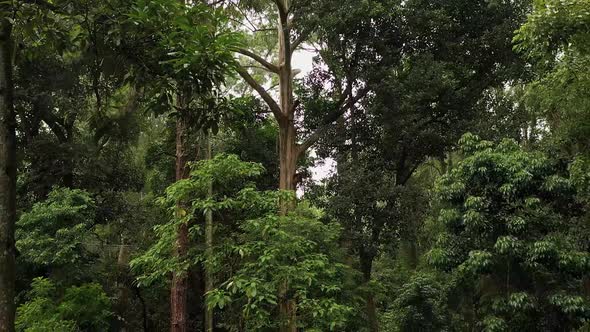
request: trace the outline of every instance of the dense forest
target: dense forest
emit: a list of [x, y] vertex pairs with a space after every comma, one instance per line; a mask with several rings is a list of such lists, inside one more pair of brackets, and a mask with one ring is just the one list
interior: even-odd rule
[[590, 0], [1, 0], [0, 5], [0, 332], [203, 331], [361, 331], [590, 331]]

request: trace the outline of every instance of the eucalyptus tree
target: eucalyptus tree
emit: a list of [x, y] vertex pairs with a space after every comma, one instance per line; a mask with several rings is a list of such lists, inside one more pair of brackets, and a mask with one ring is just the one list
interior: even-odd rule
[[[368, 11], [373, 2], [367, 3], [332, 1], [275, 0], [273, 1], [241, 1], [227, 6], [230, 12], [245, 14], [236, 16], [239, 21], [244, 21], [247, 28], [253, 32], [252, 40], [261, 43], [266, 43], [268, 57], [257, 53], [256, 47], [238, 49], [236, 52], [254, 61], [254, 67], [246, 63], [237, 68], [237, 72], [251, 88], [255, 90], [271, 111], [279, 127], [279, 155], [280, 167], [279, 188], [285, 190], [295, 190], [297, 183], [297, 163], [308, 149], [318, 142], [330, 126], [364, 97], [369, 91], [362, 76], [361, 65], [372, 62], [377, 63], [378, 55], [372, 49], [371, 40], [363, 37], [379, 38], [379, 23], [381, 18], [370, 15]], [[317, 45], [319, 54], [326, 52], [347, 65], [337, 68], [342, 71], [332, 82], [334, 86], [326, 89], [325, 94], [331, 107], [323, 113], [314, 127], [303, 130], [300, 126], [300, 114], [305, 111], [302, 101], [296, 97], [298, 69], [293, 68], [293, 56], [299, 49], [313, 42]], [[274, 93], [265, 87], [267, 83], [256, 78], [259, 71], [251, 70], [247, 67], [259, 68], [276, 78], [278, 90]], [[342, 30], [344, 23], [338, 27], [337, 23], [343, 21], [348, 24], [349, 31]], [[357, 39], [349, 38], [356, 33]], [[355, 10], [347, 13], [346, 8]], [[354, 6], [359, 6], [361, 10], [356, 10]], [[340, 46], [332, 50], [330, 46]], [[286, 205], [282, 211], [286, 213]]]

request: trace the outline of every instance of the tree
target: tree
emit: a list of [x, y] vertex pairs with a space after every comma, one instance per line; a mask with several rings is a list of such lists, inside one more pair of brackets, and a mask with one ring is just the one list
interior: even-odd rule
[[456, 275], [458, 287], [469, 285], [475, 292], [475, 312], [477, 328], [490, 331], [505, 330], [531, 330], [575, 329], [581, 327], [590, 313], [588, 299], [580, 295], [583, 277], [589, 272], [588, 261], [590, 256], [578, 240], [577, 232], [583, 229], [580, 218], [583, 209], [576, 199], [575, 190], [564, 167], [541, 153], [525, 151], [513, 141], [506, 140], [496, 145], [467, 133], [461, 140], [464, 159], [447, 175], [440, 180], [437, 192], [444, 205], [438, 219], [444, 229], [427, 258], [431, 263]]
[[[215, 248], [199, 246], [188, 247], [187, 254], [182, 256], [174, 255], [173, 251], [175, 246], [175, 230], [182, 224], [186, 225], [189, 236], [188, 241], [197, 242], [206, 229], [206, 221], [203, 217], [208, 214], [225, 217], [231, 220], [233, 215], [239, 220], [249, 213], [257, 213], [258, 209], [273, 209], [272, 205], [279, 203], [276, 199], [264, 206], [254, 204], [256, 200], [262, 198], [253, 189], [252, 184], [248, 180], [263, 172], [259, 164], [241, 162], [236, 156], [220, 154], [211, 159], [199, 161], [194, 166], [188, 178], [176, 182], [166, 190], [166, 196], [160, 200], [169, 212], [171, 218], [169, 222], [156, 227], [157, 241], [141, 256], [132, 261], [132, 267], [141, 272], [140, 283], [148, 285], [164, 279], [171, 273], [185, 273], [190, 269], [200, 264], [205, 263], [206, 272], [209, 280], [213, 275], [212, 268], [207, 261]], [[182, 206], [178, 206], [178, 201], [186, 202]], [[234, 211], [241, 211], [243, 216]]]
[[[370, 284], [374, 260], [384, 251], [401, 245], [414, 252], [414, 266], [418, 259], [415, 243], [415, 236], [428, 205], [427, 190], [413, 179], [414, 173], [430, 159], [443, 161], [465, 131], [474, 128], [491, 110], [481, 105], [494, 89], [502, 89], [506, 82], [519, 79], [522, 74], [521, 61], [513, 51], [511, 42], [513, 32], [519, 25], [527, 5], [525, 1], [491, 5], [484, 1], [419, 1], [391, 2], [389, 7], [375, 5], [369, 12], [382, 21], [379, 32], [386, 37], [372, 41], [374, 53], [388, 60], [378, 66], [373, 63], [365, 64], [378, 71], [379, 80], [367, 80], [370, 91], [369, 96], [347, 112], [322, 140], [322, 145], [317, 148], [321, 157], [333, 157], [337, 163], [337, 171], [328, 182], [328, 201], [325, 207], [343, 226], [352, 253], [356, 255], [365, 283]], [[329, 101], [319, 93], [329, 81], [323, 77], [330, 76], [320, 69], [308, 77], [300, 95], [304, 106], [311, 111], [306, 114], [306, 121], [317, 122], [319, 117], [308, 116], [323, 112]], [[367, 313], [372, 331], [378, 331], [377, 305], [373, 294], [367, 292]], [[342, 67], [328, 56], [330, 69]], [[368, 38], [364, 33], [358, 36], [353, 34], [354, 38]], [[494, 48], [494, 55], [485, 50], [489, 47]], [[359, 16], [363, 11], [355, 7]]]
[[[238, 67], [238, 73], [260, 96], [268, 106], [279, 126], [279, 157], [280, 165], [279, 188], [283, 190], [296, 190], [296, 182], [297, 163], [307, 150], [319, 140], [329, 126], [367, 94], [368, 90], [363, 87], [357, 76], [348, 76], [344, 78], [339, 78], [344, 86], [338, 86], [334, 90], [339, 92], [332, 93], [331, 97], [334, 107], [321, 121], [316, 131], [302, 138], [301, 130], [297, 128], [297, 112], [302, 102], [294, 97], [296, 77], [297, 72], [292, 66], [292, 58], [297, 49], [310, 38], [313, 33], [330, 29], [324, 26], [324, 30], [316, 28], [320, 21], [316, 14], [327, 13], [340, 7], [340, 3], [329, 1], [319, 3], [311, 1], [274, 0], [271, 9], [267, 3], [246, 2], [255, 10], [268, 14], [268, 21], [277, 20], [276, 28], [277, 32], [276, 45], [276, 64], [248, 49], [239, 49], [237, 52], [253, 60], [265, 70], [277, 76], [278, 82], [278, 101], [264, 88], [263, 83], [257, 81], [244, 66]], [[362, 24], [370, 25], [370, 18], [357, 16]], [[287, 213], [286, 205], [281, 213]], [[358, 52], [353, 55], [358, 59]]]
[[43, 278], [36, 278], [32, 284], [32, 289], [27, 293], [28, 301], [18, 308], [18, 318], [16, 324], [16, 331], [29, 332], [58, 331], [70, 332], [82, 330], [103, 331], [108, 331], [109, 325], [109, 319], [112, 314], [110, 310], [110, 300], [104, 292], [101, 286], [97, 284], [85, 284], [78, 287], [74, 286], [66, 289], [62, 297], [57, 296], [57, 287], [53, 281]]
[[11, 10], [11, 3], [3, 3], [0, 7], [1, 14], [0, 21], [0, 144], [0, 256], [0, 331], [5, 332], [14, 331], [15, 299], [15, 250], [14, 241], [16, 210], [16, 136], [15, 131], [16, 123], [13, 100], [13, 65], [14, 43], [12, 35], [12, 23], [9, 14]]
[[241, 261], [236, 271], [230, 274], [229, 278], [209, 294], [208, 305], [221, 308], [234, 306], [241, 311], [240, 316], [243, 322], [237, 329], [244, 330], [255, 330], [276, 329], [293, 323], [280, 321], [293, 317], [276, 316], [281, 314], [280, 301], [286, 301], [290, 311], [295, 311], [297, 316], [297, 328], [324, 330], [337, 330], [344, 326], [350, 311], [349, 307], [342, 303], [342, 291], [346, 269], [344, 265], [338, 262], [338, 240], [340, 229], [336, 223], [324, 224], [319, 219], [318, 211], [307, 207], [299, 206], [296, 210], [285, 216], [278, 216], [274, 213], [268, 214], [259, 218], [245, 221], [240, 227], [241, 231], [238, 243], [230, 245], [227, 252], [221, 252], [225, 257], [220, 261], [231, 261], [234, 257]]
[[23, 260], [36, 264], [55, 267], [66, 266], [73, 268], [88, 258], [89, 255], [84, 248], [84, 244], [95, 221], [96, 206], [92, 198], [86, 192], [79, 190], [64, 189], [56, 188], [49, 195], [46, 201], [35, 204], [31, 210], [21, 215], [17, 223], [16, 245]]
[[589, 2], [585, 0], [559, 1], [546, 0], [548, 1], [536, 1], [533, 11], [514, 37], [515, 49], [522, 53], [532, 64], [535, 76], [527, 86], [527, 104], [537, 112], [537, 116], [546, 122], [545, 130], [553, 137], [555, 147], [559, 148], [564, 156], [588, 152], [590, 132], [589, 114], [590, 102], [587, 91], [590, 86], [590, 72], [588, 68], [590, 57], [588, 50], [590, 46], [590, 30], [588, 26], [590, 19]]
[[[278, 37], [271, 42], [276, 59], [274, 63], [256, 54], [254, 50], [240, 49], [238, 53], [253, 59], [268, 72], [278, 77], [278, 100], [273, 99], [270, 93], [243, 67], [238, 72], [269, 106], [279, 126], [280, 190], [294, 190], [302, 174], [297, 174], [298, 163], [307, 150], [324, 138], [337, 121], [354, 108], [370, 92], [370, 82], [377, 82], [384, 66], [398, 56], [392, 49], [399, 46], [394, 24], [396, 16], [385, 9], [391, 2], [370, 1], [361, 3], [354, 1], [274, 1], [274, 8], [269, 8], [264, 2], [252, 4], [255, 12], [270, 13], [268, 21], [272, 22], [278, 19]], [[291, 63], [293, 54], [306, 43], [316, 48], [318, 69], [326, 63], [328, 70], [317, 70], [309, 80], [299, 81], [295, 79], [296, 73]], [[283, 202], [281, 213], [285, 215], [292, 205]], [[284, 303], [283, 315], [291, 314]], [[256, 32], [264, 35], [266, 30], [256, 28]], [[298, 324], [293, 316], [291, 330]]]
[[445, 293], [440, 284], [437, 284], [436, 279], [426, 275], [417, 275], [408, 282], [402, 285], [399, 295], [394, 301], [392, 306], [384, 315], [384, 329], [388, 331], [443, 331], [448, 320], [446, 313]]
[[[214, 110], [206, 108], [216, 99], [215, 90], [224, 82], [225, 76], [233, 63], [230, 50], [236, 42], [233, 34], [223, 29], [223, 18], [219, 13], [201, 2], [187, 6], [182, 2], [165, 0], [160, 2], [144, 1], [137, 1], [135, 11], [131, 13], [132, 21], [140, 25], [142, 29], [147, 29], [147, 36], [156, 36], [155, 59], [150, 56], [158, 66], [155, 71], [143, 73], [148, 77], [157, 78], [151, 87], [158, 90], [152, 90], [160, 107], [168, 111], [173, 109], [176, 120], [176, 162], [175, 172], [177, 182], [188, 177], [187, 159], [188, 155], [187, 147], [188, 133], [191, 128], [202, 129], [217, 128]], [[173, 331], [186, 331], [188, 285], [186, 272], [173, 273], [173, 281], [171, 289], [171, 325]], [[188, 249], [188, 225], [180, 223], [178, 231], [177, 256], [186, 256]], [[180, 207], [183, 201], [177, 201]]]

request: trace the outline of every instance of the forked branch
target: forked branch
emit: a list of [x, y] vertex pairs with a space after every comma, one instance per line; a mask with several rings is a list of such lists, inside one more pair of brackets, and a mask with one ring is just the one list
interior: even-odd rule
[[263, 86], [258, 83], [248, 72], [244, 67], [238, 66], [236, 70], [241, 77], [256, 91], [269, 107], [277, 120], [282, 121], [284, 117], [283, 113], [281, 111], [280, 107], [276, 101], [270, 95]]

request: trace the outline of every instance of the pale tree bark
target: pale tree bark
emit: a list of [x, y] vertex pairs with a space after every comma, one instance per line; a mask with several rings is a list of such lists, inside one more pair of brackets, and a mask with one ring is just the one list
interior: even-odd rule
[[[278, 119], [279, 125], [279, 167], [280, 171], [279, 178], [279, 189], [283, 190], [296, 191], [296, 182], [295, 182], [297, 162], [299, 158], [299, 151], [297, 145], [297, 134], [295, 126], [295, 109], [293, 93], [293, 75], [291, 62], [292, 54], [290, 44], [290, 32], [288, 14], [288, 9], [290, 5], [290, 0], [275, 0], [279, 11], [278, 30], [278, 43], [279, 47], [278, 54], [279, 68], [278, 72], [279, 78], [279, 105], [282, 113], [282, 117]], [[279, 290], [279, 299], [278, 303], [282, 321], [286, 322], [280, 328], [281, 332], [296, 332], [297, 328], [297, 304], [295, 300], [288, 297], [289, 286], [286, 280]], [[287, 202], [281, 202], [281, 215], [286, 215], [296, 202], [289, 201]]]
[[[14, 332], [15, 308], [15, 241], [14, 237], [16, 212], [16, 139], [15, 130], [16, 124], [13, 101], [13, 86], [12, 73], [13, 69], [12, 50], [12, 25], [6, 17], [0, 17], [0, 24], [0, 332]], [[6, 13], [5, 5], [1, 5], [0, 10]]]
[[290, 0], [275, 0], [279, 9], [278, 32], [278, 60], [279, 64], [278, 68], [279, 82], [279, 106], [281, 110], [282, 118], [278, 119], [280, 128], [279, 139], [280, 161], [280, 181], [279, 188], [283, 190], [295, 190], [296, 182], [295, 184], [296, 165], [299, 154], [297, 143], [297, 135], [294, 121], [295, 119], [295, 109], [293, 93], [293, 77], [291, 61], [292, 57], [288, 11], [290, 4]]

